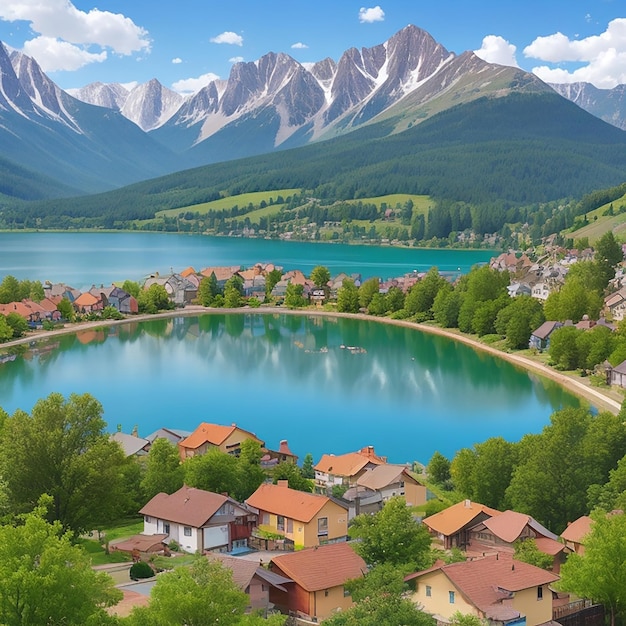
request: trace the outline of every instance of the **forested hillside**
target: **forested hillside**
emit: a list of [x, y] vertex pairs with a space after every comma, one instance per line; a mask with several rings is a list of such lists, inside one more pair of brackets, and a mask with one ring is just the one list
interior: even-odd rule
[[[522, 215], [537, 210], [539, 204], [569, 198], [578, 198], [597, 189], [618, 185], [624, 181], [626, 169], [626, 133], [588, 115], [556, 94], [514, 94], [506, 98], [480, 100], [450, 109], [404, 132], [386, 137], [389, 122], [373, 125], [340, 138], [297, 149], [185, 171], [104, 194], [67, 200], [38, 202], [7, 213], [4, 220], [19, 228], [25, 219], [46, 218], [46, 225], [68, 226], [74, 218], [85, 218], [83, 226], [128, 227], [131, 220], [151, 219], [159, 210], [185, 208], [225, 196], [247, 192], [297, 188], [324, 203], [379, 196], [399, 192], [431, 196], [441, 207], [465, 202], [472, 227], [490, 233]], [[446, 237], [446, 230], [462, 230], [465, 221], [453, 226], [445, 216], [432, 232]], [[507, 210], [518, 214], [507, 218]]]

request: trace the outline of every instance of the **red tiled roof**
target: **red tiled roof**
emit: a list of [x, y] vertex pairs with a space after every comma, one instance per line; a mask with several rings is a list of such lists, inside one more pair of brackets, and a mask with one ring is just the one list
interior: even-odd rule
[[418, 579], [423, 575], [440, 569], [460, 592], [476, 607], [487, 614], [491, 614], [496, 607], [492, 606], [502, 600], [502, 592], [508, 592], [512, 593], [550, 583], [559, 580], [559, 576], [537, 567], [499, 555], [476, 560], [443, 565], [436, 565], [429, 569], [407, 576], [405, 580]]
[[464, 500], [424, 519], [423, 523], [428, 526], [431, 530], [446, 536], [452, 535], [469, 524], [481, 513], [485, 513], [491, 517], [501, 515], [500, 511], [469, 500]]
[[350, 544], [343, 542], [302, 550], [274, 557], [271, 562], [286, 576], [290, 578], [306, 591], [311, 592], [343, 585], [348, 580], [362, 577], [367, 570], [366, 562], [353, 550]]
[[299, 491], [285, 486], [264, 483], [246, 500], [246, 504], [257, 509], [307, 523], [331, 500], [326, 496]]
[[490, 518], [482, 522], [492, 533], [502, 540], [508, 543], [512, 543], [518, 539], [526, 526], [532, 528], [538, 535], [556, 540], [557, 536], [534, 520], [531, 516], [510, 510], [508, 510], [498, 515]]
[[554, 556], [563, 550], [567, 550], [568, 553], [572, 551], [568, 548], [562, 543], [553, 539], [546, 537], [538, 537], [534, 540], [539, 551], [550, 556]]
[[582, 543], [585, 536], [589, 534], [593, 520], [588, 516], [582, 516], [573, 522], [569, 523], [566, 529], [561, 533], [561, 537], [565, 540], [577, 543]]
[[180, 442], [179, 445], [185, 448], [194, 449], [198, 448], [205, 443], [210, 443], [216, 446], [220, 445], [237, 429], [259, 441], [255, 434], [238, 427], [234, 424], [227, 426], [215, 424], [211, 424], [202, 422], [191, 435]]
[[138, 513], [200, 529], [220, 508], [225, 502], [229, 501], [237, 505], [235, 501], [223, 495], [194, 488], [184, 486], [171, 495], [160, 493], [153, 497]]

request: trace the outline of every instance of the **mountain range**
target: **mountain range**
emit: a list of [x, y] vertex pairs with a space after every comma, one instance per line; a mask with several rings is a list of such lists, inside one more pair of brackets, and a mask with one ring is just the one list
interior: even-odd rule
[[[305, 67], [287, 54], [270, 52], [254, 62], [235, 63], [228, 79], [213, 82], [186, 99], [153, 80], [129, 90], [118, 84], [93, 84], [68, 94], [47, 77], [33, 59], [0, 44], [0, 167], [11, 173], [0, 181], [0, 196], [31, 199], [99, 192], [188, 168], [283, 150], [346, 136], [359, 128], [373, 128], [369, 135], [387, 136], [405, 132], [445, 111], [483, 99], [505, 98], [514, 94], [555, 94], [552, 88], [531, 74], [515, 68], [486, 63], [469, 51], [455, 56], [425, 32], [409, 25], [381, 44], [370, 48], [348, 49], [337, 62], [329, 58]], [[586, 89], [587, 97], [578, 99], [590, 106], [593, 93]], [[576, 124], [591, 123], [583, 117]]]

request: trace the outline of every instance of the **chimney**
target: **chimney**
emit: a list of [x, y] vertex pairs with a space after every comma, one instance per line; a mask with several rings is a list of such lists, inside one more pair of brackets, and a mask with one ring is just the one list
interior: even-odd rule
[[471, 500], [469, 499], [465, 499], [464, 503], [464, 507], [467, 508], [471, 508]]
[[288, 488], [288, 480], [286, 479], [281, 479], [277, 481], [277, 486], [281, 487]]
[[132, 436], [136, 437], [140, 436], [138, 434], [138, 427], [139, 426], [135, 425], [131, 433]]

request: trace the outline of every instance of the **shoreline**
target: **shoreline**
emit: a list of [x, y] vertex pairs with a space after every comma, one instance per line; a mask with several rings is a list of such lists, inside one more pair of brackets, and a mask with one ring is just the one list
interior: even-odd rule
[[537, 374], [560, 385], [573, 394], [587, 401], [600, 410], [607, 410], [615, 414], [621, 410], [622, 402], [614, 396], [590, 385], [588, 379], [580, 380], [559, 372], [548, 366], [522, 355], [505, 352], [462, 334], [438, 327], [406, 320], [397, 320], [360, 313], [346, 313], [313, 309], [287, 309], [280, 307], [238, 308], [234, 309], [220, 308], [209, 308], [198, 305], [191, 305], [184, 308], [153, 314], [144, 314], [117, 320], [103, 320], [84, 322], [49, 331], [36, 331], [32, 334], [0, 345], [0, 350], [37, 341], [41, 341], [63, 335], [79, 333], [84, 330], [175, 317], [190, 317], [209, 314], [270, 314], [305, 315], [323, 317], [346, 318], [388, 324], [437, 335], [465, 344], [475, 350], [482, 351], [508, 362], [523, 370]]

